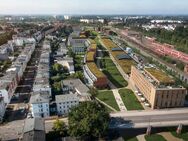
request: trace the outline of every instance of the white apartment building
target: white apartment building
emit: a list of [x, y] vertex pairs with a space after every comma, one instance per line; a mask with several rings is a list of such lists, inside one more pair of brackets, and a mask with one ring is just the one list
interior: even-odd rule
[[46, 117], [50, 116], [50, 111], [49, 107], [50, 97], [49, 93], [45, 92], [40, 92], [42, 93], [35, 93], [31, 96], [30, 100], [31, 110], [30, 108], [33, 117]]
[[56, 61], [57, 63], [62, 65], [62, 66], [67, 68], [70, 74], [71, 74], [75, 73], [74, 69], [74, 65], [73, 58], [67, 57], [63, 58], [59, 57], [56, 57]]
[[77, 95], [75, 94], [66, 94], [62, 95], [56, 95], [55, 98], [56, 99], [57, 111], [58, 115], [67, 115], [72, 107], [74, 107], [78, 105], [79, 103], [79, 99]]

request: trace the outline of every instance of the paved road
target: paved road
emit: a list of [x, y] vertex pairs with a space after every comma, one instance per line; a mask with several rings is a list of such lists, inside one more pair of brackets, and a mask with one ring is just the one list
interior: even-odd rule
[[162, 110], [144, 111], [132, 111], [122, 112], [112, 113], [111, 116], [113, 118], [114, 122], [112, 125], [112, 127], [126, 128], [137, 128], [146, 127], [150, 125], [155, 127], [172, 126], [176, 126], [180, 124], [187, 125], [188, 125], [188, 109], [186, 108], [181, 108], [177, 109], [168, 109]]

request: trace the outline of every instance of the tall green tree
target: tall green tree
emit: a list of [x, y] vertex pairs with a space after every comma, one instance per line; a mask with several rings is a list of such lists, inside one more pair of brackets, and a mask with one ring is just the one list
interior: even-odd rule
[[73, 108], [69, 114], [68, 116], [69, 126], [69, 132], [70, 136], [74, 136], [79, 138], [82, 139], [86, 139], [86, 138], [90, 140], [93, 138], [99, 137], [103, 137], [105, 134], [108, 128], [109, 122], [109, 114], [104, 106], [96, 102], [91, 102], [84, 102], [82, 103], [78, 106]]
[[53, 123], [53, 130], [56, 132], [61, 136], [65, 136], [67, 132], [67, 128], [65, 123], [62, 121], [58, 119]]
[[94, 99], [98, 94], [98, 90], [94, 87], [92, 87], [91, 89], [90, 87], [89, 93], [90, 93], [92, 98]]

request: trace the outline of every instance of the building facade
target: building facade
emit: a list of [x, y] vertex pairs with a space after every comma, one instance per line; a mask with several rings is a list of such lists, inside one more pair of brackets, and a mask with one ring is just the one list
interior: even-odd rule
[[0, 97], [0, 124], [3, 120], [3, 119], [5, 112], [5, 108], [6, 110], [4, 101], [3, 97]]
[[132, 67], [131, 72], [130, 81], [144, 96], [151, 105], [151, 108], [154, 109], [166, 108], [177, 107], [184, 107], [185, 97], [187, 93], [186, 89], [182, 87], [171, 85], [162, 85], [158, 82], [156, 82], [146, 70], [142, 70], [133, 66]]
[[67, 115], [70, 111], [71, 108], [77, 106], [79, 103], [79, 99], [77, 95], [75, 94], [66, 94], [62, 95], [57, 95], [55, 96], [57, 108], [57, 111], [58, 115]]
[[30, 99], [31, 112], [33, 117], [46, 117], [50, 116], [50, 108], [49, 110], [50, 97], [49, 93], [45, 93], [44, 92], [40, 93], [36, 93], [32, 94], [31, 98]]

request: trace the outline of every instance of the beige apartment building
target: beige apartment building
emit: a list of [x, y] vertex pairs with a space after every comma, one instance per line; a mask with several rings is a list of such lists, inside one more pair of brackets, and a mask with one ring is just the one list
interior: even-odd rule
[[178, 107], [182, 107], [184, 106], [185, 98], [187, 91], [186, 89], [180, 86], [175, 86], [175, 84], [173, 78], [172, 78], [162, 71], [155, 68], [143, 67], [145, 68], [137, 68], [139, 67], [132, 66], [131, 71], [130, 81], [144, 96], [151, 105], [151, 108], [154, 109], [165, 108]]

